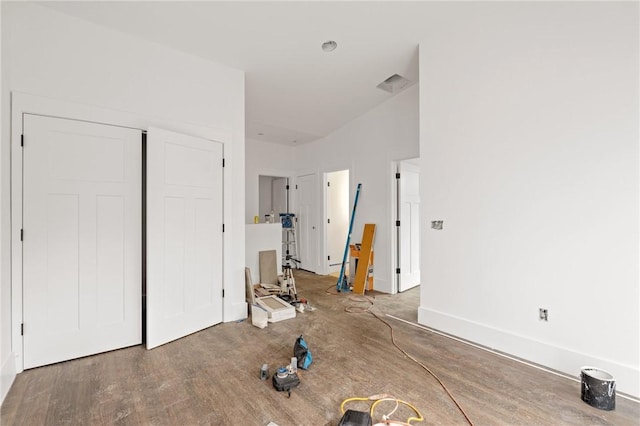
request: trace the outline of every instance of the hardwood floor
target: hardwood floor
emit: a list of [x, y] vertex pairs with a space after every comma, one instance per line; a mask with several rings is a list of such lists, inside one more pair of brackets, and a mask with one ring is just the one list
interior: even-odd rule
[[[26, 371], [18, 375], [3, 404], [0, 414], [1, 425], [100, 425], [104, 424], [153, 425], [266, 425], [271, 421], [279, 425], [336, 425], [341, 417], [340, 404], [345, 398], [387, 393], [415, 405], [426, 419], [419, 424], [464, 425], [466, 421], [435, 379], [391, 345], [389, 328], [369, 313], [347, 313], [345, 307], [367, 307], [368, 303], [356, 302], [352, 294], [329, 294], [324, 290], [335, 293], [335, 278], [318, 276], [302, 271], [295, 271], [298, 293], [318, 309], [258, 330], [249, 321], [221, 324], [150, 351], [138, 346]], [[639, 425], [640, 404], [618, 397], [615, 411], [600, 411], [580, 400], [580, 384], [386, 317], [393, 327], [396, 342], [440, 377], [476, 425]], [[267, 363], [272, 374], [276, 367], [288, 364], [295, 339], [303, 334], [315, 359], [308, 371], [299, 371], [301, 385], [289, 397], [273, 388], [270, 381], [260, 381], [259, 376], [260, 365]], [[393, 315], [416, 323], [419, 288], [394, 296], [375, 294], [374, 312]], [[391, 418], [405, 421], [412, 413], [401, 407]], [[381, 402], [373, 423], [393, 407]], [[347, 407], [367, 411], [369, 403], [350, 403]]]

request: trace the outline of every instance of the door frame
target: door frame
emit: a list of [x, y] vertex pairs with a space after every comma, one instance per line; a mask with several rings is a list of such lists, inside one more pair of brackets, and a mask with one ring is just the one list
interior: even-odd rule
[[[395, 271], [400, 267], [399, 260], [400, 262], [399, 254], [400, 246], [399, 248], [400, 231], [396, 225], [396, 221], [401, 219], [396, 216], [398, 215], [399, 191], [399, 182], [396, 177], [401, 163], [410, 160], [419, 160], [420, 156], [416, 157], [410, 157], [393, 160], [390, 163], [390, 200], [391, 224], [389, 236], [391, 244], [389, 253], [391, 261], [391, 266], [390, 273], [392, 280], [392, 294], [399, 293], [400, 281], [400, 275]], [[421, 242], [421, 238], [417, 241]]]
[[[397, 172], [401, 174], [400, 180], [397, 180], [396, 190], [396, 210], [395, 214], [396, 220], [401, 221], [401, 226], [396, 228], [396, 244], [397, 250], [396, 265], [402, 270], [403, 255], [402, 244], [404, 238], [403, 235], [403, 228], [405, 232], [408, 229], [402, 227], [407, 225], [400, 216], [401, 212], [402, 182], [407, 182], [406, 176], [402, 174], [411, 173], [405, 169], [413, 168], [417, 169], [418, 176], [420, 172], [419, 161], [419, 157], [398, 161], [396, 167]], [[402, 288], [402, 273], [396, 275], [396, 281], [395, 286], [398, 293], [411, 289], [409, 288]], [[420, 232], [418, 232], [417, 240], [416, 241], [418, 245], [418, 253], [420, 249]], [[418, 216], [418, 229], [420, 229], [420, 219]], [[411, 288], [421, 284], [418, 281], [418, 284], [414, 284]], [[419, 185], [419, 178], [418, 180], [418, 187]], [[400, 170], [404, 168], [405, 170]]]
[[[221, 128], [217, 129], [175, 121], [169, 118], [145, 116], [137, 113], [124, 112], [22, 93], [13, 91], [11, 95], [11, 189], [10, 197], [11, 209], [11, 326], [11, 348], [15, 363], [16, 374], [24, 371], [23, 342], [21, 328], [23, 315], [22, 280], [22, 246], [20, 236], [22, 227], [23, 201], [22, 196], [23, 180], [21, 138], [23, 130], [23, 115], [29, 114], [84, 121], [129, 128], [145, 131], [153, 126], [217, 141], [223, 143], [223, 156], [233, 150], [225, 149], [232, 140], [231, 130]], [[234, 288], [231, 278], [231, 274], [225, 272], [229, 270], [231, 257], [232, 229], [228, 229], [223, 236], [223, 288]], [[223, 179], [223, 207], [223, 218], [232, 217], [231, 179]], [[223, 299], [223, 321], [230, 320], [225, 314], [229, 308], [237, 303], [232, 300]], [[244, 302], [244, 310], [246, 313], [246, 302]], [[244, 291], [240, 296], [244, 299]]]

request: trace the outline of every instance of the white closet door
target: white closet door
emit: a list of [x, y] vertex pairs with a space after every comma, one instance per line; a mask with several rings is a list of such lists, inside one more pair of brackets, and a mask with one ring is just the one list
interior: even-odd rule
[[317, 272], [318, 268], [318, 235], [316, 219], [317, 206], [316, 199], [317, 182], [315, 173], [298, 177], [299, 185], [298, 200], [299, 200], [298, 223], [298, 231], [299, 239], [298, 243], [299, 251], [299, 268], [313, 272]]
[[31, 368], [141, 343], [141, 131], [71, 120], [29, 115], [25, 115], [24, 126], [23, 268], [24, 368]]
[[222, 317], [223, 213], [223, 146], [219, 143], [158, 129], [150, 128], [147, 137], [147, 293], [147, 348], [150, 349], [221, 322]]
[[399, 291], [401, 292], [407, 290], [420, 284], [420, 195], [419, 191], [420, 171], [419, 167], [409, 163], [401, 162], [399, 167], [400, 171], [400, 191], [399, 195], [400, 217], [401, 224], [400, 229], [400, 270], [401, 268]]

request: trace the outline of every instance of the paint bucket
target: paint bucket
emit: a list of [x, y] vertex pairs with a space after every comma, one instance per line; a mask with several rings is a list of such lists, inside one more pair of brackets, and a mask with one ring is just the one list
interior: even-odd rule
[[609, 373], [603, 370], [598, 369], [594, 367], [581, 367], [581, 397], [584, 402], [598, 409], [610, 411], [615, 409], [615, 381], [613, 376]]

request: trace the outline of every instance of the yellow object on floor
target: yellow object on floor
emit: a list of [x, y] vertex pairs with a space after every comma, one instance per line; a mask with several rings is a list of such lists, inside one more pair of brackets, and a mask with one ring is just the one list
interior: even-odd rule
[[376, 224], [365, 224], [364, 227], [358, 264], [356, 270], [355, 279], [353, 285], [353, 292], [357, 294], [364, 294], [365, 286], [372, 259], [371, 255], [373, 247], [373, 242], [375, 234]]

